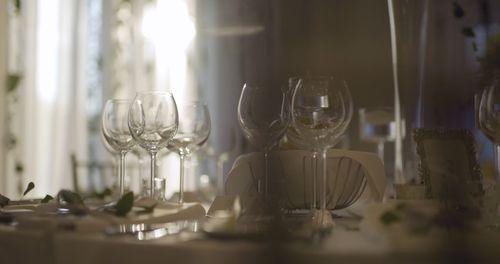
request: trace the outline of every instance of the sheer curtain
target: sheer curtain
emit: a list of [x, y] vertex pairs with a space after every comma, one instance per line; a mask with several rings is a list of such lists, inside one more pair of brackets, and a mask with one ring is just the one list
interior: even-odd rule
[[[198, 157], [194, 155], [190, 163], [199, 167], [188, 167], [187, 190], [196, 188], [201, 173], [222, 185], [222, 181], [212, 176], [222, 174], [223, 166], [217, 170], [212, 165], [225, 161], [225, 171], [239, 151], [242, 140], [236, 123], [236, 107], [241, 85], [240, 53], [242, 37], [226, 36], [223, 28], [221, 36], [216, 29], [221, 8], [230, 14], [242, 4], [236, 4], [226, 7], [227, 1], [172, 0], [45, 0], [41, 1], [22, 1], [19, 29], [17, 33], [20, 37], [15, 49], [20, 53], [19, 67], [22, 77], [18, 91], [18, 100], [12, 107], [16, 113], [14, 120], [17, 139], [15, 150], [7, 153], [7, 163], [1, 191], [11, 197], [17, 198], [29, 181], [33, 181], [37, 187], [29, 194], [33, 197], [42, 197], [46, 194], [56, 194], [61, 188], [72, 188], [71, 154], [84, 161], [103, 161], [109, 158], [100, 140], [100, 113], [106, 98], [132, 98], [137, 90], [170, 90], [178, 100], [202, 99], [207, 102], [212, 118], [213, 131], [209, 145], [210, 151], [200, 151]], [[177, 155], [169, 155], [160, 166], [160, 176], [168, 179], [167, 194], [173, 194], [179, 187]], [[128, 163], [134, 164], [133, 155], [129, 155]], [[138, 177], [131, 170], [128, 177]], [[83, 170], [80, 175], [91, 174]]]
[[[0, 124], [5, 124], [6, 111], [5, 96], [6, 86], [5, 88], [7, 73], [7, 53], [8, 37], [3, 37], [8, 35], [8, 27], [7, 23], [8, 19], [7, 6], [7, 1], [0, 1], [0, 36], [3, 36], [0, 40]], [[0, 173], [5, 174], [5, 154], [6, 156], [5, 144], [0, 144]], [[0, 176], [0, 193], [7, 194], [8, 186], [8, 180], [4, 176]], [[5, 129], [0, 129], [0, 142], [5, 142]]]
[[70, 154], [86, 157], [87, 153], [87, 122], [85, 106], [86, 99], [85, 86], [85, 76], [82, 72], [84, 64], [85, 45], [81, 45], [85, 28], [82, 22], [86, 1], [70, 0], [46, 0], [42, 1], [23, 1], [25, 40], [23, 49], [25, 53], [22, 96], [20, 96], [20, 108], [23, 113], [23, 132], [19, 138], [23, 168], [23, 184], [33, 180], [36, 186], [31, 196], [42, 197], [46, 194], [54, 194], [62, 188], [70, 188], [72, 183], [70, 165]]

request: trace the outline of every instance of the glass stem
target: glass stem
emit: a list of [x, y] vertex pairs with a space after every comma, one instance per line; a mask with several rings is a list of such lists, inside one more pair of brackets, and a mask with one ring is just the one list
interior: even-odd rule
[[265, 172], [264, 183], [264, 197], [267, 198], [268, 198], [269, 192], [269, 173], [270, 169], [269, 158], [269, 151], [266, 150], [264, 153]]
[[377, 154], [383, 163], [384, 163], [384, 143], [385, 142], [382, 141], [378, 142], [377, 147]]
[[322, 178], [321, 197], [320, 205], [322, 212], [324, 209], [325, 211], [327, 207], [326, 204], [326, 200], [327, 180], [327, 149], [323, 149], [321, 153], [322, 157]]
[[312, 190], [311, 209], [313, 210], [317, 208], [317, 203], [316, 205], [317, 199], [317, 176], [318, 152], [313, 152], [312, 156], [313, 160], [312, 173]]
[[495, 172], [496, 182], [500, 182], [500, 164], [499, 160], [500, 156], [500, 145], [494, 145], [494, 151], [495, 157], [494, 155], [495, 161]]
[[154, 178], [156, 174], [156, 152], [152, 152], [150, 153], [151, 157], [151, 172], [149, 184], [149, 197], [153, 198], [154, 196], [154, 189], [153, 191], [154, 183]]
[[122, 151], [121, 153], [120, 151], [119, 169], [119, 189], [120, 197], [123, 196], [125, 188], [124, 186], [125, 168], [125, 158], [126, 152]]
[[140, 184], [141, 192], [141, 196], [146, 197], [147, 197], [147, 179], [143, 173], [144, 165], [144, 159], [143, 155], [139, 154], [138, 157], [138, 173]]
[[219, 194], [223, 194], [225, 193], [224, 182], [224, 164], [226, 160], [225, 154], [224, 152], [217, 160], [217, 182], [218, 186], [217, 186]]
[[184, 202], [184, 169], [185, 155], [181, 154], [180, 155], [180, 176], [179, 195], [179, 199], [178, 201], [180, 204]]

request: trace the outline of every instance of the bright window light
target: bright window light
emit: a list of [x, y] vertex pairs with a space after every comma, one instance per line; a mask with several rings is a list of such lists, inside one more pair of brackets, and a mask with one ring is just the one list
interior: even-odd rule
[[59, 16], [59, 11], [60, 5], [59, 0], [47, 0], [40, 4], [38, 11], [37, 48], [37, 74], [36, 78], [37, 94], [43, 103], [48, 104], [54, 103], [57, 89], [57, 76], [59, 57], [58, 48]]
[[[189, 99], [187, 91], [189, 66], [188, 59], [191, 44], [196, 35], [196, 32], [194, 20], [189, 13], [189, 8], [186, 0], [157, 0], [156, 5], [147, 5], [144, 9], [141, 29], [145, 39], [146, 47], [154, 47], [154, 55], [155, 75], [154, 79], [155, 85], [154, 89], [165, 90], [172, 92], [177, 102]], [[174, 155], [170, 155], [162, 161], [160, 170], [163, 177], [168, 177], [166, 194], [168, 196], [178, 191], [179, 181], [179, 162], [178, 157]], [[193, 187], [194, 183], [186, 179], [186, 191]], [[189, 176], [189, 167], [186, 167], [186, 172]]]
[[156, 8], [148, 7], [144, 10], [143, 22], [141, 28], [146, 40], [153, 44], [155, 51], [156, 83], [157, 89], [169, 89], [174, 95], [177, 101], [183, 100], [185, 95], [187, 70], [187, 55], [190, 45], [196, 34], [196, 31], [192, 16], [190, 16], [188, 6], [185, 0], [158, 0]]

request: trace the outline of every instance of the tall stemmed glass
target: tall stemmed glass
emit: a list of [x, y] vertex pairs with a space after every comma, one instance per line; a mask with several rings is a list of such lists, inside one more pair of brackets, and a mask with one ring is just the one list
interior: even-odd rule
[[177, 152], [180, 158], [180, 181], [178, 201], [181, 205], [184, 201], [184, 183], [185, 167], [184, 169], [185, 158], [197, 150], [209, 137], [211, 126], [210, 117], [208, 109], [205, 103], [200, 101], [189, 101], [187, 102], [181, 102], [178, 107], [179, 115], [180, 119], [177, 133], [167, 146], [169, 150]]
[[[327, 167], [327, 150], [338, 142], [340, 136], [344, 133], [350, 122], [352, 115], [352, 100], [347, 86], [345, 82], [331, 77], [302, 77], [298, 83], [294, 91], [292, 99], [292, 114], [294, 129], [304, 138], [312, 139], [311, 143], [315, 151], [321, 153], [322, 160], [321, 199], [320, 201], [321, 219], [319, 219], [319, 228], [330, 228], [333, 222], [326, 207]], [[335, 204], [339, 194], [333, 194]]]
[[499, 161], [500, 129], [500, 84], [497, 78], [491, 85], [487, 87], [483, 90], [477, 111], [477, 125], [479, 128], [486, 136], [489, 139], [494, 143], [495, 147], [495, 175], [498, 182], [500, 176]]
[[176, 103], [172, 94], [167, 92], [155, 91], [149, 91], [147, 92], [138, 92], [129, 110], [128, 124], [131, 134], [140, 146], [150, 153], [151, 159], [151, 172], [149, 184], [149, 197], [154, 197], [153, 190], [156, 165], [156, 155], [158, 151], [167, 146], [169, 142], [176, 134], [178, 127], [178, 116]]
[[112, 148], [114, 151], [118, 152], [120, 157], [119, 164], [119, 193], [121, 197], [124, 193], [125, 157], [125, 155], [133, 148], [136, 143], [132, 136], [128, 127], [128, 113], [131, 102], [130, 100], [123, 100], [113, 99], [106, 102], [102, 115], [102, 130], [103, 136], [108, 146]]
[[[290, 121], [290, 113], [289, 104], [287, 100], [286, 95], [282, 90], [278, 96], [272, 96], [271, 90], [263, 86], [258, 86], [245, 84], [241, 93], [238, 106], [238, 121], [245, 137], [254, 145], [264, 152], [264, 164], [265, 169], [264, 180], [264, 197], [267, 197], [269, 193], [269, 154], [271, 150], [279, 141], [286, 131]], [[262, 193], [261, 180], [257, 180], [257, 192]]]
[[375, 108], [359, 108], [359, 115], [360, 138], [365, 141], [377, 144], [377, 154], [382, 161], [384, 161], [384, 146], [386, 142], [394, 142], [396, 135], [396, 124], [394, 116], [394, 109], [387, 107], [377, 107]]

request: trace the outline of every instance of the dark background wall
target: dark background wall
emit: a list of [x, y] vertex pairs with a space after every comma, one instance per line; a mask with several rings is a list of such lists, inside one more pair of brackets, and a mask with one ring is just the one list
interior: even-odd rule
[[[287, 77], [307, 74], [316, 75], [332, 75], [344, 79], [348, 82], [354, 101], [355, 113], [348, 132], [351, 149], [374, 151], [375, 145], [359, 141], [357, 110], [361, 107], [386, 106], [392, 107], [394, 102], [389, 19], [387, 1], [355, 0], [215, 0], [209, 1], [199, 0], [197, 4], [198, 24], [200, 28], [221, 28], [233, 26], [248, 27], [261, 26], [263, 30], [249, 34], [199, 34], [198, 38], [204, 63], [202, 69], [209, 72], [203, 82], [211, 92], [208, 96], [213, 111], [220, 113], [214, 122], [238, 128], [236, 120], [236, 110], [239, 93], [244, 82], [268, 82], [276, 89], [287, 84]], [[498, 1], [475, 0], [458, 1], [465, 9], [465, 18], [457, 19], [453, 14], [453, 1], [395, 0], [397, 30], [398, 34], [401, 102], [410, 129], [414, 126], [419, 83], [422, 87], [423, 127], [454, 127], [474, 129], [473, 103], [474, 93], [480, 90], [477, 58], [480, 54], [485, 42], [484, 28], [498, 29]], [[479, 48], [478, 53], [472, 50], [472, 40], [462, 35], [462, 27], [473, 27], [478, 33], [475, 40]], [[387, 144], [388, 160], [392, 154], [393, 144]], [[427, 28], [423, 31], [423, 15], [427, 14]], [[240, 135], [239, 142], [243, 149], [249, 149]], [[222, 143], [227, 136], [223, 131], [217, 140]], [[423, 63], [423, 73], [420, 79], [418, 63]], [[480, 141], [487, 144], [481, 134], [476, 131]], [[423, 33], [427, 37], [424, 42], [420, 42]], [[426, 45], [423, 53], [420, 49], [422, 43]]]

